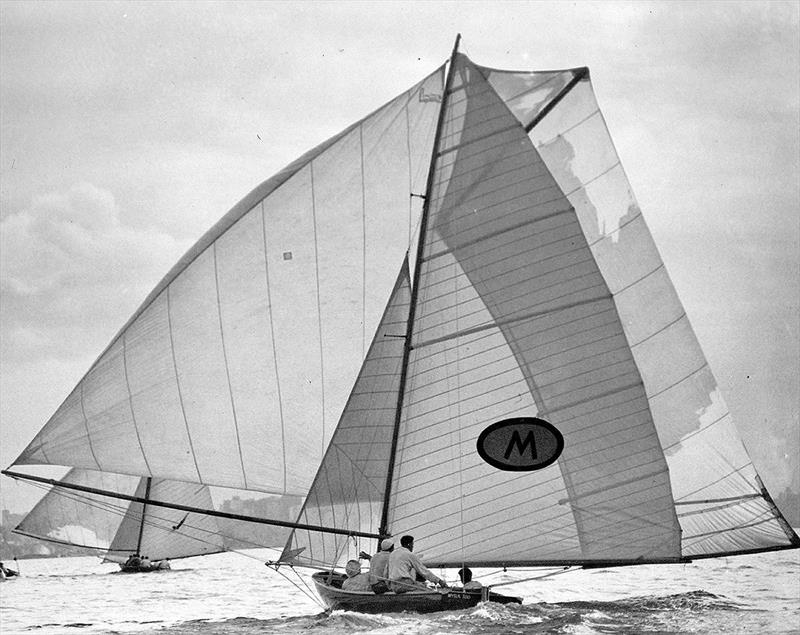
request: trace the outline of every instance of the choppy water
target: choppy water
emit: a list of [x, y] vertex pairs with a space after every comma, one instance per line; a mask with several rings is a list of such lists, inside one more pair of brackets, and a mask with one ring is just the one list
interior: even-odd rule
[[[320, 606], [262, 563], [275, 553], [261, 549], [244, 554], [228, 553], [173, 562], [172, 571], [143, 574], [118, 574], [116, 565], [104, 564], [91, 557], [18, 561], [23, 577], [0, 583], [0, 630], [3, 635], [18, 634], [163, 633], [167, 635], [197, 634], [310, 633], [325, 635], [336, 633], [419, 634], [616, 633], [666, 632], [687, 633], [800, 633], [800, 550], [704, 561], [686, 565], [626, 567], [604, 570], [576, 571], [496, 589], [525, 598], [523, 606], [480, 605], [474, 609], [425, 615], [401, 614], [377, 616], [346, 612], [325, 613]], [[493, 574], [492, 583], [532, 576], [534, 571]], [[446, 578], [455, 579], [454, 573], [448, 570]], [[477, 575], [490, 571], [475, 569]]]

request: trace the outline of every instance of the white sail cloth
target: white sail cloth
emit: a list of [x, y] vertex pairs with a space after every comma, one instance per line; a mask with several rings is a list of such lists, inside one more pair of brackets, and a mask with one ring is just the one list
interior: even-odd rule
[[[545, 73], [510, 73], [478, 67], [457, 55], [428, 198], [429, 218], [423, 237], [407, 375], [394, 457], [386, 459], [386, 473], [391, 482], [386, 531], [413, 534], [428, 562], [444, 566], [495, 564], [581, 564], [661, 562], [790, 546], [798, 541], [764, 491], [741, 443], [628, 186], [593, 95], [586, 69]], [[488, 465], [476, 452], [477, 437], [489, 425], [509, 417], [542, 417], [560, 429], [565, 447], [557, 463], [536, 472], [505, 472]], [[324, 508], [324, 482], [317, 479], [304, 512], [344, 529], [374, 528], [378, 520], [363, 513], [362, 489], [350, 488], [351, 499]], [[358, 546], [309, 533], [296, 533], [285, 548], [299, 563], [341, 562], [354, 556]], [[348, 446], [349, 457], [372, 456], [373, 434], [364, 431], [359, 446]], [[332, 452], [320, 467], [320, 476], [337, 470]], [[375, 424], [378, 443], [385, 444], [385, 425]], [[348, 427], [350, 413], [345, 409], [340, 429]], [[330, 448], [339, 448], [336, 432]]]
[[423, 191], [444, 75], [440, 69], [386, 105], [312, 151], [257, 188], [228, 213], [165, 277], [14, 464], [54, 464], [274, 493], [305, 495], [343, 408], [417, 222], [420, 202], [409, 194]]

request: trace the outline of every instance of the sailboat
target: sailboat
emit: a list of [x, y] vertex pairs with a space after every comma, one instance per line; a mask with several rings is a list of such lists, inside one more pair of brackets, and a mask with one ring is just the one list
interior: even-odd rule
[[[767, 492], [742, 442], [636, 203], [593, 93], [588, 68], [516, 72], [480, 66], [459, 51], [459, 37], [448, 60], [417, 84], [295, 161], [253, 190], [200, 239], [155, 288], [13, 465], [50, 464], [305, 497], [299, 518], [249, 518], [293, 529], [274, 567], [311, 568], [318, 593], [329, 607], [368, 611], [452, 609], [492, 598], [489, 584], [479, 594], [456, 588], [362, 595], [339, 588], [342, 566], [386, 536], [412, 535], [428, 567], [600, 567], [673, 563], [799, 547], [800, 541]], [[32, 480], [43, 478], [6, 470], [5, 475]]]
[[120, 494], [128, 494], [133, 500], [122, 501], [98, 494], [53, 487], [22, 520], [13, 531], [21, 535], [96, 552], [102, 555], [104, 562], [117, 562], [122, 572], [146, 572], [170, 569], [169, 560], [222, 552], [226, 549], [216, 517], [150, 505], [147, 501], [156, 500], [190, 504], [196, 507], [210, 508], [212, 504], [209, 488], [205, 485], [142, 477], [118, 475], [73, 467], [60, 482], [103, 491], [112, 490]]

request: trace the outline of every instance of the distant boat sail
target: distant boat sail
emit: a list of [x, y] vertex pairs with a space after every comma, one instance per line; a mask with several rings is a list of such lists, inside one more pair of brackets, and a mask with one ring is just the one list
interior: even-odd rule
[[[195, 513], [183, 513], [176, 510], [134, 501], [119, 502], [106, 496], [79, 494], [63, 487], [54, 487], [15, 528], [15, 533], [48, 541], [102, 552], [106, 560], [124, 564], [130, 555], [146, 556], [153, 562], [221, 552], [225, 549], [216, 517]], [[147, 501], [151, 498], [209, 509], [212, 504], [209, 488], [201, 484], [125, 476], [74, 468], [62, 479], [62, 483], [113, 491]]]
[[359, 555], [352, 538], [412, 533], [429, 564], [442, 567], [548, 565], [602, 566], [670, 562], [798, 547], [800, 542], [765, 490], [742, 443], [639, 210], [593, 94], [588, 68], [529, 72], [482, 68], [457, 51], [458, 40], [449, 63], [368, 116], [302, 157], [250, 193], [201, 239], [159, 284], [15, 463], [55, 464], [307, 497], [281, 561], [329, 569]]

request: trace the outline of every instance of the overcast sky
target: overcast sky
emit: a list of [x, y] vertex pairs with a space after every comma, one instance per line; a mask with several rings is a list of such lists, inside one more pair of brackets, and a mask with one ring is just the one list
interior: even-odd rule
[[[524, 70], [589, 66], [597, 97], [647, 222], [756, 466], [775, 495], [789, 485], [800, 491], [800, 220], [800, 32], [797, 2], [425, 2], [21, 3], [1, 1], [0, 14], [0, 465], [9, 466], [151, 289], [191, 244], [251, 189], [303, 153], [412, 85], [448, 58], [456, 33], [462, 33], [462, 51], [485, 66]], [[0, 508], [25, 511], [42, 493], [0, 478]]]

